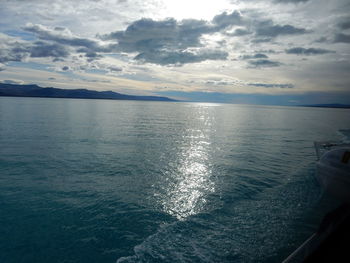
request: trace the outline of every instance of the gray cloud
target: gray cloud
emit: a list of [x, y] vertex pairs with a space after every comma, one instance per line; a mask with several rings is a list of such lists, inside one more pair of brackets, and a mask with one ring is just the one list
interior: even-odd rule
[[1, 82], [5, 84], [23, 84], [23, 81], [11, 80], [2, 80]]
[[342, 21], [338, 23], [338, 27], [343, 30], [345, 30], [350, 29], [350, 18], [347, 18]]
[[65, 57], [69, 56], [69, 52], [67, 48], [65, 46], [57, 44], [52, 44], [40, 41], [33, 43], [35, 44], [28, 47], [27, 48], [27, 52], [29, 52], [31, 57], [59, 57], [57, 58]]
[[307, 29], [295, 27], [291, 25], [277, 25], [273, 24], [272, 20], [266, 20], [264, 21], [260, 21], [256, 26], [256, 35], [259, 37], [268, 37], [273, 38], [282, 35], [295, 35], [304, 34], [308, 33]]
[[109, 66], [108, 69], [110, 72], [119, 72], [123, 71], [123, 69], [119, 67], [113, 66]]
[[296, 48], [287, 49], [286, 52], [288, 54], [305, 55], [318, 55], [330, 53], [335, 53], [335, 51], [318, 48], [310, 48], [294, 47]]
[[243, 23], [243, 19], [241, 14], [237, 11], [233, 11], [233, 12], [229, 14], [226, 12], [223, 13], [215, 16], [212, 21], [212, 22], [219, 30], [225, 28], [229, 26], [236, 25], [242, 25]]
[[251, 34], [251, 32], [245, 29], [237, 28], [239, 29], [236, 29], [233, 33], [229, 34], [232, 36], [242, 36], [246, 35]]
[[8, 50], [5, 49], [1, 50], [0, 51], [0, 63], [6, 63], [10, 61], [14, 61], [18, 62], [21, 61], [29, 55], [27, 54], [22, 52], [20, 53], [11, 52], [11, 50], [7, 49]]
[[237, 83], [233, 81], [221, 80], [209, 80], [204, 82], [206, 83], [204, 84], [218, 86], [223, 86], [234, 85]]
[[316, 43], [325, 43], [329, 41], [327, 37], [322, 36], [322, 37], [319, 38], [314, 41]]
[[160, 21], [155, 21], [151, 19], [143, 19], [136, 21], [127, 27], [125, 31], [121, 31], [113, 32], [102, 37], [105, 39], [114, 39], [118, 41], [118, 48], [125, 52], [149, 52], [153, 50], [168, 49], [168, 50], [181, 49], [185, 49], [189, 47], [196, 47], [201, 46], [200, 42], [200, 38], [203, 34], [213, 32], [213, 28], [206, 22], [201, 20], [185, 20], [178, 22], [174, 19], [168, 19]]
[[18, 61], [16, 62], [23, 61], [26, 57], [38, 58], [47, 57], [60, 58], [69, 56], [69, 51], [66, 47], [62, 45], [49, 43], [41, 41], [36, 41], [38, 42], [30, 43], [19, 42], [11, 43], [7, 43], [6, 47], [0, 50], [0, 63], [5, 63], [11, 61]]
[[244, 60], [253, 59], [261, 59], [268, 58], [268, 56], [264, 54], [260, 53], [256, 53], [258, 54], [250, 55], [244, 55], [239, 57]]
[[68, 34], [67, 29], [61, 27], [57, 27], [53, 29], [53, 30], [38, 24], [32, 24], [30, 23], [25, 26], [22, 28], [26, 31], [36, 34], [39, 39], [53, 41], [59, 43], [67, 45], [76, 46], [81, 46], [89, 48], [97, 48], [95, 47], [99, 45], [94, 41], [89, 39], [76, 37]]
[[[135, 60], [163, 65], [174, 64], [181, 64], [199, 62], [206, 60], [217, 60], [226, 59], [228, 55], [226, 52], [218, 51], [201, 51], [201, 54], [196, 54], [188, 50], [194, 48], [204, 48], [200, 38], [205, 34], [212, 34], [218, 32], [223, 32], [233, 26], [251, 26], [257, 36], [256, 41], [260, 41], [269, 42], [271, 39], [280, 35], [290, 35], [307, 33], [306, 29], [295, 27], [291, 25], [275, 25], [272, 20], [256, 21], [250, 21], [248, 17], [243, 17], [237, 10], [230, 13], [224, 12], [214, 17], [210, 23], [204, 20], [188, 19], [178, 21], [172, 18], [157, 21], [150, 19], [141, 19], [133, 22], [124, 30], [100, 36], [102, 40], [113, 40], [117, 42], [116, 47], [119, 51], [131, 53], [138, 53], [134, 58]], [[252, 33], [246, 29], [239, 28], [232, 32], [225, 35], [240, 36]], [[268, 58], [263, 56], [255, 58]], [[270, 66], [277, 65], [272, 63]]]
[[102, 39], [109, 40], [114, 40], [118, 41], [118, 50], [125, 52], [138, 52], [134, 59], [143, 62], [153, 63], [163, 65], [180, 64], [199, 62], [206, 60], [219, 60], [226, 59], [228, 55], [225, 51], [203, 49], [196, 52], [187, 51], [190, 48], [204, 48], [200, 40], [202, 35], [215, 32], [227, 26], [241, 15], [235, 11], [231, 14], [224, 13], [214, 18], [212, 24], [202, 20], [189, 19], [178, 21], [171, 18], [159, 21], [148, 19], [144, 19], [138, 20], [129, 25], [124, 31], [118, 31], [102, 36]]
[[337, 33], [339, 34], [336, 34], [334, 39], [334, 43], [350, 43], [350, 35], [341, 33]]
[[274, 0], [274, 2], [279, 3], [304, 3], [310, 1], [308, 0]]
[[[108, 34], [100, 36], [100, 40], [79, 37], [72, 34], [67, 28], [61, 27], [48, 28], [42, 25], [29, 23], [22, 29], [33, 34], [40, 40], [31, 45], [21, 45], [4, 55], [0, 52], [0, 62], [13, 61], [20, 61], [27, 57], [53, 57], [55, 61], [69, 56], [71, 52], [84, 53], [88, 63], [101, 58], [103, 53], [116, 52], [136, 53], [134, 59], [140, 62], [164, 65], [193, 63], [208, 60], [226, 60], [229, 53], [219, 50], [210, 50], [205, 47], [202, 37], [206, 34], [212, 34], [220, 32], [229, 36], [240, 36], [255, 33], [254, 42], [269, 42], [278, 36], [303, 34], [308, 33], [307, 29], [295, 27], [289, 24], [283, 25], [276, 24], [270, 19], [253, 18], [252, 14], [246, 12], [244, 16], [236, 10], [230, 13], [224, 12], [216, 16], [210, 21], [192, 19], [176, 20], [172, 18], [157, 21], [152, 19], [142, 19], [132, 22], [125, 30], [112, 32]], [[262, 59], [249, 64], [255, 67], [267, 67], [280, 66], [278, 62], [267, 60], [267, 56], [263, 54], [256, 54], [252, 57], [243, 55], [242, 59]], [[224, 33], [228, 30], [232, 30], [232, 26], [240, 26], [232, 33]]]
[[277, 67], [282, 65], [283, 64], [279, 62], [266, 59], [260, 59], [258, 60], [250, 60], [248, 61], [249, 67], [257, 68], [268, 67]]
[[163, 65], [168, 65], [175, 64], [180, 65], [188, 63], [192, 63], [199, 62], [207, 60], [223, 60], [227, 59], [228, 53], [226, 52], [214, 50], [206, 50], [199, 53], [195, 53], [184, 51], [170, 52], [172, 51], [149, 52], [141, 53], [135, 57], [136, 60]]
[[286, 89], [294, 88], [294, 85], [292, 84], [274, 84], [258, 83], [249, 83], [246, 85], [251, 86], [257, 87], [272, 88], [288, 88]]
[[[37, 24], [27, 24], [23, 29], [34, 34], [40, 40], [30, 44], [17, 44], [8, 50], [0, 50], [0, 63], [11, 61], [21, 61], [27, 57], [37, 58], [42, 57], [53, 57], [55, 61], [69, 56], [71, 52], [85, 53], [85, 57], [88, 62], [101, 58], [103, 53], [118, 52], [137, 53], [134, 59], [141, 62], [148, 62], [162, 65], [175, 64], [181, 65], [187, 63], [200, 62], [206, 60], [226, 60], [229, 53], [218, 50], [209, 50], [204, 47], [201, 36], [221, 32], [225, 34], [225, 30], [230, 30], [232, 26], [248, 26], [250, 30], [243, 28], [239, 28], [229, 35], [234, 36], [242, 36], [255, 32], [255, 42], [268, 42], [280, 35], [306, 34], [307, 30], [303, 28], [298, 28], [291, 25], [275, 25], [272, 20], [251, 20], [249, 16], [243, 17], [237, 10], [230, 13], [224, 12], [214, 17], [210, 22], [202, 20], [188, 19], [178, 21], [172, 18], [158, 21], [150, 19], [141, 19], [133, 22], [126, 29], [101, 36], [101, 40], [109, 40], [108, 44], [100, 40], [78, 37], [72, 34], [67, 28], [61, 27], [50, 28]], [[259, 66], [278, 66], [272, 63], [261, 61]], [[268, 58], [262, 54], [262, 56], [256, 55], [255, 59]], [[250, 59], [246, 57], [242, 59]]]
[[[116, 50], [116, 44], [103, 45], [96, 40], [87, 38], [83, 38], [75, 36], [66, 28], [60, 27], [56, 27], [53, 29], [37, 24], [29, 23], [21, 29], [31, 33], [35, 34], [38, 38], [42, 40], [54, 42], [57, 44], [74, 47], [81, 48], [76, 51], [80, 52], [84, 52], [88, 54], [92, 54], [96, 52], [110, 52]], [[92, 61], [92, 56], [88, 56]], [[98, 58], [98, 56], [94, 56], [94, 58]]]

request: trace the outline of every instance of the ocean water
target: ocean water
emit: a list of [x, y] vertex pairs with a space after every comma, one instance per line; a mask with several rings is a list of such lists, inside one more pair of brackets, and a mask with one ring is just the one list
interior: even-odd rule
[[280, 262], [315, 231], [324, 214], [336, 205], [336, 201], [323, 193], [314, 177], [315, 161], [313, 140], [342, 140], [339, 129], [350, 129], [350, 110], [337, 109], [192, 103], [26, 98], [12, 98], [0, 97], [0, 262], [85, 262]]

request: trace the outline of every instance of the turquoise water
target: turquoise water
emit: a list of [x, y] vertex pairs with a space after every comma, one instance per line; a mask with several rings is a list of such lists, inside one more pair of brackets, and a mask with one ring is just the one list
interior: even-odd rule
[[0, 262], [215, 262], [280, 262], [317, 228], [323, 214], [336, 203], [323, 194], [314, 178], [315, 156], [313, 146], [313, 140], [342, 139], [338, 129], [350, 129], [350, 111], [345, 109], [253, 106], [220, 104], [58, 99], [0, 97]]

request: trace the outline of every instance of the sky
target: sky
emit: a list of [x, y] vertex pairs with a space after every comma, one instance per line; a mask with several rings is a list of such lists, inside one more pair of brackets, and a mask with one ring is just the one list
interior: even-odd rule
[[0, 0], [0, 82], [7, 83], [37, 84], [43, 87], [52, 87], [70, 89], [83, 88], [101, 91], [107, 90], [134, 95], [159, 95], [179, 99], [197, 101], [253, 104], [294, 105], [336, 103], [350, 104], [350, 2], [346, 0], [214, 0], [74, 0]]

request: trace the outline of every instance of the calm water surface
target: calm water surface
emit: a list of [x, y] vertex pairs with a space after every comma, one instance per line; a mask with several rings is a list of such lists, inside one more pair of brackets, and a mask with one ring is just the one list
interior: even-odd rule
[[342, 140], [339, 129], [350, 129], [350, 111], [345, 109], [252, 106], [196, 103], [171, 103], [153, 102], [0, 97], [0, 262], [222, 262], [280, 262], [317, 228], [323, 214], [336, 204], [322, 192], [314, 178], [315, 156], [313, 146], [313, 140]]

